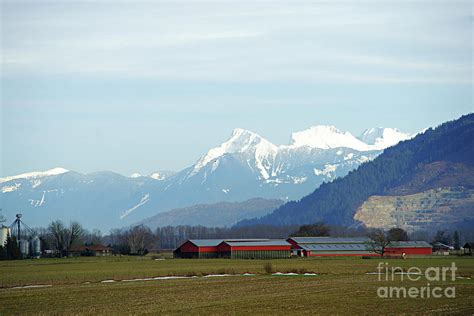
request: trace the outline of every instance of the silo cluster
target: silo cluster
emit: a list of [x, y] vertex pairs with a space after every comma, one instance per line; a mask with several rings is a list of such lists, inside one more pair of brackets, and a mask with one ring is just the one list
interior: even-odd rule
[[41, 242], [38, 236], [35, 236], [28, 240], [22, 238], [19, 242], [19, 247], [22, 258], [40, 258], [41, 254]]

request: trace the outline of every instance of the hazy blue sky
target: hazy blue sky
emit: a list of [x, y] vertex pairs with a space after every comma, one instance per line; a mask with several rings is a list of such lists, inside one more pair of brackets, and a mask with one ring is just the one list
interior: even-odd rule
[[256, 132], [277, 144], [287, 143], [292, 132], [318, 124], [335, 125], [358, 136], [365, 128], [378, 126], [395, 127], [407, 132], [414, 132], [473, 111], [472, 72], [472, 36], [473, 18], [471, 1], [343, 1], [157, 1], [148, 3], [100, 1], [25, 2], [1, 0], [1, 54], [1, 176], [60, 166], [82, 172], [110, 170], [128, 175], [134, 172], [149, 173], [156, 170], [179, 170], [193, 163], [210, 148], [223, 142], [237, 126]]

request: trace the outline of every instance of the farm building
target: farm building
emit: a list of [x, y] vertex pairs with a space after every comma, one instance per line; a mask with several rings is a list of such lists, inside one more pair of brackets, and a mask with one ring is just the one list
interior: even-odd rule
[[111, 255], [112, 252], [110, 247], [109, 247], [102, 245], [90, 245], [88, 246], [75, 246], [71, 248], [69, 252], [71, 256], [102, 256]]
[[449, 251], [454, 250], [454, 247], [452, 246], [447, 245], [440, 242], [437, 242], [433, 244], [433, 253], [439, 255], [449, 255]]
[[472, 257], [474, 250], [473, 252], [474, 246], [474, 242], [466, 242], [463, 248], [464, 248], [464, 254], [467, 255], [471, 255]]
[[188, 240], [179, 246], [173, 253], [174, 258], [217, 258], [217, 246], [224, 240], [214, 239], [194, 239], [192, 240]]
[[287, 240], [292, 246], [293, 255], [305, 257], [314, 256], [378, 256], [374, 252], [369, 249], [368, 244], [369, 239], [364, 237], [355, 237], [351, 238], [347, 237], [292, 237]]
[[263, 240], [259, 241], [224, 241], [217, 246], [219, 256], [224, 258], [241, 259], [266, 259], [289, 258], [291, 257], [291, 244], [290, 244], [284, 240]]
[[174, 250], [173, 254], [175, 258], [210, 258], [225, 257], [218, 249], [218, 245], [224, 242], [237, 242], [241, 243], [258, 242], [268, 241], [268, 239], [207, 239], [191, 239], [193, 240], [188, 240], [182, 244]]
[[385, 250], [387, 255], [431, 255], [432, 253], [432, 246], [428, 243], [424, 241], [397, 241], [389, 243]]
[[[306, 257], [311, 256], [379, 256], [379, 254], [375, 253], [370, 245], [370, 239], [365, 237], [293, 237], [286, 240], [292, 245], [293, 255]], [[396, 242], [391, 242], [385, 249], [387, 255], [432, 255], [432, 246], [424, 241], [398, 241]]]

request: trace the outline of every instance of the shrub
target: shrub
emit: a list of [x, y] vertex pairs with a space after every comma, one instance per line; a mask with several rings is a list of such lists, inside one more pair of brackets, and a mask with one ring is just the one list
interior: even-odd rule
[[263, 267], [264, 267], [264, 271], [268, 274], [274, 273], [274, 268], [272, 264], [273, 263], [268, 262], [266, 263], [265, 263]]

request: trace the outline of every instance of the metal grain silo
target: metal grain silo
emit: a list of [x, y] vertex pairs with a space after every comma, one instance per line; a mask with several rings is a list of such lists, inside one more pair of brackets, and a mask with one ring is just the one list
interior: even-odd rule
[[29, 244], [28, 240], [23, 240], [23, 239], [19, 241], [19, 246], [22, 257], [24, 258], [28, 257], [29, 253]]
[[31, 257], [35, 258], [39, 258], [41, 254], [41, 242], [38, 236], [34, 236], [30, 241], [30, 251]]
[[0, 246], [4, 246], [6, 244], [7, 238], [9, 235], [9, 228], [5, 226], [1, 225], [0, 230]]

